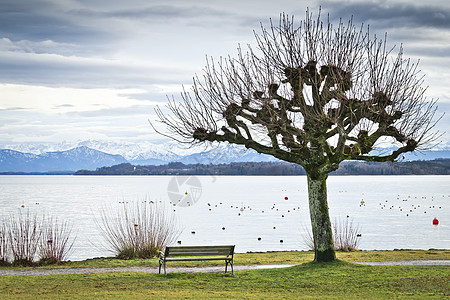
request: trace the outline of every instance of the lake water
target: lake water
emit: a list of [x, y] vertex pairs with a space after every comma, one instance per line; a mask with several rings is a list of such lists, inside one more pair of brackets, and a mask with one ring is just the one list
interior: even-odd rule
[[[304, 239], [310, 226], [308, 209], [306, 176], [199, 176], [185, 177], [151, 176], [0, 176], [0, 217], [4, 218], [22, 209], [71, 221], [76, 238], [70, 260], [79, 260], [102, 256], [111, 256], [97, 227], [94, 216], [106, 208], [118, 209], [123, 202], [143, 201], [147, 199], [164, 203], [173, 210], [183, 231], [178, 239], [182, 245], [221, 244], [236, 244], [236, 252], [259, 251], [307, 250]], [[328, 201], [332, 221], [349, 219], [359, 226], [360, 240], [359, 248], [364, 250], [379, 249], [450, 249], [450, 176], [331, 176], [328, 180]], [[437, 226], [431, 225], [435, 216], [441, 223]]]

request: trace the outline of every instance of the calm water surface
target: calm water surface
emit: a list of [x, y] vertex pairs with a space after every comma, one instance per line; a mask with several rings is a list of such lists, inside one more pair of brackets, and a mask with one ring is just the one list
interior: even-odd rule
[[[68, 220], [73, 224], [73, 231], [76, 235], [74, 247], [69, 259], [79, 260], [101, 256], [111, 256], [95, 223], [95, 219], [104, 208], [119, 209], [123, 202], [143, 201], [147, 199], [166, 204], [175, 215], [183, 231], [178, 239], [184, 245], [215, 244], [236, 244], [236, 252], [288, 250], [307, 250], [304, 240], [310, 227], [307, 194], [306, 177], [302, 176], [215, 176], [181, 177], [159, 176], [0, 176], [0, 216], [4, 218], [21, 210], [28, 210]], [[328, 178], [328, 197], [331, 220], [353, 220], [353, 224], [359, 226], [360, 240], [359, 249], [450, 249], [450, 176], [333, 176]], [[441, 223], [437, 226], [431, 225], [435, 216]]]

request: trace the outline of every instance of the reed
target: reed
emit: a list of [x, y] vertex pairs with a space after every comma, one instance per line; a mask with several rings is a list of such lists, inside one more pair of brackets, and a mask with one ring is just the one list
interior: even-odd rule
[[4, 221], [2, 220], [1, 219], [0, 226], [0, 266], [10, 265], [9, 264], [9, 249], [7, 239], [7, 228]]
[[[359, 244], [360, 240], [358, 234], [360, 230], [359, 225], [354, 223], [352, 219], [347, 218], [346, 217], [344, 221], [335, 219], [332, 225], [333, 229], [333, 241], [335, 250], [340, 251], [354, 251], [358, 249]], [[311, 233], [311, 230], [305, 227], [305, 231], [306, 233], [303, 237], [304, 243], [306, 247], [310, 250], [314, 250], [314, 240]]]
[[72, 227], [68, 221], [59, 222], [57, 218], [49, 217], [44, 217], [41, 228], [41, 235], [39, 247], [40, 264], [53, 264], [63, 262], [67, 257], [69, 255], [75, 240], [74, 238], [71, 238], [72, 232]]
[[154, 201], [140, 201], [133, 203], [122, 203], [116, 212], [109, 209], [103, 209], [99, 212], [101, 217], [99, 221], [96, 220], [97, 226], [103, 235], [110, 251], [115, 254], [117, 258], [125, 259], [140, 258], [151, 258], [157, 255], [160, 250], [164, 249], [166, 245], [173, 243], [177, 238], [181, 232], [177, 224], [174, 214], [163, 206]]
[[358, 224], [354, 224], [353, 220], [348, 220], [350, 219], [346, 217], [344, 221], [340, 220], [335, 220], [333, 224], [333, 236], [334, 246], [337, 251], [354, 251], [358, 249], [360, 239], [358, 235], [360, 229]]
[[[20, 210], [17, 214], [11, 214], [5, 219], [0, 220], [0, 265], [32, 266], [59, 263], [65, 260], [69, 253], [74, 242], [71, 238], [72, 228], [67, 221], [61, 223], [51, 217], [40, 217], [36, 214], [31, 214], [28, 210], [24, 211]], [[34, 261], [39, 255], [39, 262]]]
[[40, 228], [41, 222], [36, 215], [31, 215], [27, 209], [26, 213], [21, 211], [16, 215], [10, 215], [5, 224], [7, 228], [6, 232], [8, 249], [10, 249], [13, 260], [13, 265], [32, 266], [39, 246], [41, 234]]

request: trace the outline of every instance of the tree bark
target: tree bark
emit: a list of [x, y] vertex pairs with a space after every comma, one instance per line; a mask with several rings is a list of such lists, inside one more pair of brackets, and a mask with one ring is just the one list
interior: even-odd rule
[[328, 262], [336, 260], [335, 252], [332, 233], [332, 227], [329, 215], [327, 200], [327, 193], [326, 180], [329, 175], [325, 174], [320, 176], [311, 176], [311, 174], [307, 174], [309, 204], [310, 216], [314, 241], [315, 255], [314, 262]]

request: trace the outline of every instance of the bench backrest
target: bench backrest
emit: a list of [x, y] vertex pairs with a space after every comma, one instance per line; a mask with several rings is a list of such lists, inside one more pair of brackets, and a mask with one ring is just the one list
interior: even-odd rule
[[226, 256], [233, 255], [235, 246], [233, 245], [223, 245], [219, 246], [166, 246], [164, 257], [186, 256]]

